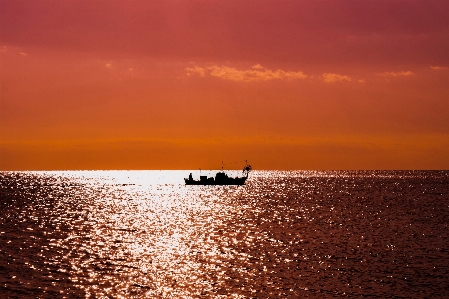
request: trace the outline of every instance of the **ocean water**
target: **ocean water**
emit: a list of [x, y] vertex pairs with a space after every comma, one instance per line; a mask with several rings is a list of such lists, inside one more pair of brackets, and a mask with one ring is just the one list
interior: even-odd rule
[[0, 298], [333, 298], [337, 297], [406, 298], [448, 298], [449, 288], [449, 171], [253, 171], [245, 186], [184, 186], [183, 179], [191, 171], [65, 171], [61, 172], [0, 172]]

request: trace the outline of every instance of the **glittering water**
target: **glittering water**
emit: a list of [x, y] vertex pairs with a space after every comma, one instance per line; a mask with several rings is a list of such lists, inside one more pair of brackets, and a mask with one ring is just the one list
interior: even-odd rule
[[0, 172], [0, 298], [301, 298], [305, 297], [320, 298], [369, 296], [373, 297], [442, 298], [449, 294], [449, 171], [421, 172], [357, 172], [301, 171], [295, 172], [253, 171], [245, 186], [183, 186], [183, 179], [190, 171], [68, 171], [64, 172]]

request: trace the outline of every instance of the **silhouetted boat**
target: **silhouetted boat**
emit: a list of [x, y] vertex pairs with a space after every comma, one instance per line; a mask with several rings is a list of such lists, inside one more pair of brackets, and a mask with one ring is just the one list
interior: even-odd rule
[[243, 169], [243, 177], [230, 177], [224, 172], [222, 166], [222, 171], [216, 173], [215, 177], [200, 176], [200, 180], [194, 180], [191, 172], [188, 178], [184, 178], [186, 185], [244, 185], [249, 173], [252, 169], [251, 165], [246, 164], [246, 165]]

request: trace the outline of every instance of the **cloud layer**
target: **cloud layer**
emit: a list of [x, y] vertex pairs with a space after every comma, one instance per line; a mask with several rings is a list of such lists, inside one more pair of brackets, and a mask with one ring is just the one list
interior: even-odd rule
[[349, 76], [336, 74], [332, 73], [324, 73], [322, 76], [322, 77], [324, 81], [329, 83], [347, 81], [351, 81], [351, 79]]
[[415, 74], [411, 71], [402, 71], [400, 72], [386, 72], [379, 74], [380, 76], [389, 77], [405, 77], [414, 75]]
[[449, 1], [434, 0], [398, 1], [384, 0], [339, 0], [327, 1], [305, 0], [288, 0], [284, 1], [266, 0], [262, 6], [259, 0], [231, 1], [178, 1], [174, 0], [158, 1], [134, 0], [130, 3], [122, 0], [100, 1], [78, 1], [74, 0], [58, 1], [45, 0], [25, 1], [0, 1], [0, 40], [7, 44], [26, 47], [35, 45], [72, 51], [96, 52], [107, 55], [146, 55], [154, 57], [179, 59], [187, 61], [200, 57], [210, 61], [257, 61], [263, 65], [268, 65], [274, 62], [283, 62], [296, 68], [307, 63], [333, 65], [345, 64], [402, 65], [413, 63], [424, 65], [449, 65], [449, 36]]
[[431, 66], [429, 67], [433, 70], [447, 70], [448, 68], [449, 67], [437, 66]]
[[216, 77], [227, 80], [236, 81], [250, 82], [259, 81], [265, 81], [277, 79], [304, 79], [308, 77], [301, 71], [294, 72], [294, 71], [275, 70], [275, 71], [264, 68], [260, 64], [256, 64], [250, 69], [243, 70], [239, 70], [233, 67], [223, 66], [218, 66], [216, 65], [208, 67], [203, 68], [198, 66], [190, 67], [185, 69], [187, 76], [197, 75], [201, 77], [205, 77], [206, 75]]

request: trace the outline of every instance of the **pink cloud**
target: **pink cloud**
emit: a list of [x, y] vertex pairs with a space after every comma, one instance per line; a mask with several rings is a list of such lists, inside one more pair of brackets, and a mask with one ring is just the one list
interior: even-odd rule
[[349, 76], [336, 74], [332, 73], [323, 73], [322, 77], [324, 81], [329, 83], [347, 81], [351, 81], [351, 79]]
[[448, 68], [449, 67], [437, 66], [431, 66], [429, 67], [433, 70], [447, 70]]
[[410, 71], [403, 71], [399, 72], [386, 72], [378, 74], [381, 76], [388, 77], [405, 77], [414, 75], [414, 73]]
[[263, 67], [259, 64], [255, 64], [251, 69], [241, 70], [237, 69], [233, 67], [223, 66], [217, 66], [217, 65], [204, 68], [197, 66], [190, 68], [186, 68], [187, 76], [192, 76], [190, 75], [196, 74], [202, 77], [207, 76], [205, 75], [216, 77], [227, 80], [236, 81], [250, 82], [259, 81], [266, 81], [276, 79], [304, 79], [308, 77], [301, 71], [294, 72], [294, 71], [275, 70], [270, 70]]

